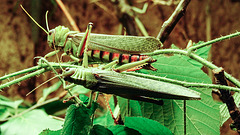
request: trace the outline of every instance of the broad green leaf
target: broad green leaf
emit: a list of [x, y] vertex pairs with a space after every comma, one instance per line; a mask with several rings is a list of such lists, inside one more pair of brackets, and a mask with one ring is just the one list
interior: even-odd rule
[[[119, 97], [118, 98], [118, 103], [120, 107], [120, 110], [121, 116], [138, 116], [142, 116], [141, 110], [141, 106], [140, 106], [138, 101], [134, 100], [130, 100], [125, 98]], [[124, 117], [122, 118], [124, 121]]]
[[[186, 109], [187, 113], [186, 115], [187, 121], [186, 119], [187, 133], [190, 134], [219, 134], [219, 105], [212, 100], [211, 93], [211, 89], [202, 89], [190, 88], [197, 91], [201, 93], [201, 100], [197, 101], [186, 101], [187, 104]], [[207, 83], [211, 83], [211, 81], [207, 75], [198, 67], [193, 65], [181, 56], [179, 55], [169, 56], [171, 57], [160, 56], [154, 57], [158, 61], [152, 64], [154, 67], [158, 69], [157, 71], [141, 70], [141, 72], [148, 74], [153, 74], [153, 75], [165, 77], [182, 81], [190, 82]], [[164, 105], [160, 107], [156, 105], [152, 105], [148, 103], [141, 103], [142, 107], [142, 113], [144, 117], [152, 119], [158, 121], [172, 131], [175, 135], [180, 135], [184, 134], [184, 118], [183, 101], [179, 100], [170, 100], [164, 99]]]
[[14, 118], [5, 123], [0, 126], [1, 132], [4, 135], [35, 135], [39, 134], [42, 130], [49, 128], [49, 129], [56, 130], [60, 129], [63, 122], [55, 119], [50, 118], [44, 111], [39, 109], [36, 109], [24, 114], [22, 116], [15, 118]]
[[23, 102], [22, 98], [21, 100], [11, 101], [6, 101], [4, 100], [0, 101], [0, 106], [4, 106], [9, 107], [16, 109], [20, 106], [19, 105]]
[[109, 110], [107, 110], [104, 114], [103, 116], [99, 117], [94, 119], [93, 124], [97, 124], [105, 126], [109, 127], [108, 126], [114, 125], [114, 121], [112, 117], [112, 115], [111, 115]]
[[90, 132], [90, 135], [113, 135], [113, 133], [108, 129], [103, 126], [99, 125], [94, 125]]
[[9, 109], [3, 108], [1, 109], [0, 110], [0, 120], [6, 119], [7, 117], [11, 115], [11, 113], [7, 110]]
[[84, 106], [81, 106], [71, 105], [68, 109], [67, 111], [65, 120], [64, 125], [62, 131], [62, 135], [85, 135], [89, 133], [91, 128], [91, 121], [90, 116], [91, 118], [92, 112], [91, 114], [92, 111]]
[[12, 101], [10, 99], [2, 95], [0, 95], [0, 100], [3, 101]]
[[127, 127], [123, 125], [118, 125], [114, 126], [111, 126], [107, 128], [112, 131], [113, 135], [141, 135], [138, 131]]
[[125, 117], [125, 126], [136, 130], [140, 132], [143, 135], [172, 135], [172, 132], [167, 128], [162, 125], [156, 121], [149, 119], [141, 117]]
[[[111, 114], [109, 110], [109, 107], [106, 112], [105, 112], [103, 116], [99, 117], [94, 119], [93, 124], [97, 125], [96, 124], [102, 125], [107, 127], [110, 126], [114, 125], [114, 121]], [[114, 103], [113, 96], [112, 96], [109, 101], [109, 104], [112, 110], [114, 110]]]
[[57, 131], [47, 129], [45, 130], [44, 130], [38, 135], [60, 135], [61, 134], [61, 130], [63, 129], [55, 130]]
[[85, 94], [89, 92], [90, 90], [84, 87], [85, 86], [78, 85], [74, 87], [73, 87], [71, 91], [73, 94], [76, 93], [81, 94]]
[[57, 90], [58, 90], [62, 83], [60, 82], [62, 81], [59, 81], [50, 87], [44, 89], [43, 91], [43, 95], [38, 101], [38, 103], [41, 103], [45, 101], [48, 95]]

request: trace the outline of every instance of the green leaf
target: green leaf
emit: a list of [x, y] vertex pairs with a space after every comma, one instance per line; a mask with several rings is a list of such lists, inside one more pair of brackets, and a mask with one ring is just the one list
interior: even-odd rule
[[47, 129], [45, 130], [44, 130], [38, 135], [60, 135], [61, 134], [61, 130], [63, 129], [55, 130], [57, 131]]
[[[138, 116], [142, 116], [141, 107], [139, 103], [137, 102], [139, 101], [134, 100], [130, 100], [125, 98], [119, 97], [118, 96], [118, 101], [120, 108], [120, 112], [122, 116]], [[124, 117], [123, 118], [124, 121]]]
[[71, 105], [68, 109], [67, 111], [65, 120], [62, 132], [62, 135], [85, 135], [89, 133], [91, 128], [91, 121], [90, 116], [91, 118], [92, 112], [91, 114], [92, 111], [84, 106], [81, 106]]
[[104, 114], [104, 115], [95, 119], [94, 119], [93, 123], [96, 124], [102, 125], [105, 126], [109, 126], [114, 125], [114, 121], [111, 115], [109, 110], [107, 110]]
[[99, 125], [94, 125], [90, 132], [90, 135], [113, 135], [113, 133], [108, 129], [103, 126]]
[[11, 101], [1, 100], [0, 102], [0, 106], [4, 106], [9, 107], [16, 109], [20, 106], [19, 105], [23, 102], [22, 98], [21, 100]]
[[43, 91], [43, 95], [38, 101], [38, 103], [41, 103], [45, 101], [48, 95], [57, 90], [58, 90], [62, 83], [60, 82], [62, 81], [59, 81], [50, 87], [44, 89]]
[[[219, 134], [219, 126], [220, 121], [219, 117], [219, 104], [213, 101], [211, 95], [211, 89], [190, 88], [197, 91], [201, 93], [201, 101], [187, 101], [186, 112], [187, 110], [186, 118], [187, 134]], [[160, 56], [154, 57], [158, 61], [152, 64], [154, 67], [158, 69], [157, 71], [141, 70], [141, 72], [148, 74], [153, 74], [153, 75], [165, 77], [182, 81], [190, 82], [207, 83], [211, 83], [211, 81], [207, 75], [198, 67], [193, 65], [190, 63], [180, 55], [169, 56], [171, 57]], [[175, 135], [180, 135], [184, 134], [184, 120], [183, 101], [179, 100], [170, 100], [164, 99], [164, 105], [162, 106], [153, 105], [148, 103], [141, 103], [142, 109], [142, 113], [144, 117], [152, 119], [158, 121], [172, 131]]]
[[2, 95], [0, 95], [0, 100], [3, 101], [1, 100], [6, 101], [12, 101], [10, 99]]
[[39, 109], [36, 109], [26, 113], [19, 117], [15, 118], [12, 119], [5, 123], [0, 126], [1, 132], [2, 134], [7, 135], [35, 135], [39, 134], [42, 130], [49, 128], [53, 130], [56, 130], [60, 129], [63, 122], [55, 119], [50, 118], [44, 111]]
[[125, 117], [125, 126], [136, 130], [140, 132], [143, 135], [172, 135], [172, 132], [167, 128], [162, 125], [156, 121], [149, 119], [141, 117]]
[[9, 109], [4, 108], [2, 109], [0, 109], [0, 120], [6, 119], [7, 117], [11, 115], [11, 113], [7, 110]]
[[114, 135], [141, 135], [138, 131], [127, 127], [123, 125], [117, 125], [115, 126], [111, 126], [107, 129], [111, 130]]
[[84, 87], [85, 86], [78, 85], [74, 87], [73, 87], [71, 91], [73, 94], [76, 93], [81, 94], [85, 94], [89, 92], [90, 90]]
[[[93, 124], [97, 125], [96, 124], [102, 125], [107, 127], [113, 125], [114, 125], [114, 121], [110, 112], [109, 107], [105, 113], [104, 111], [104, 115], [100, 117], [94, 119]], [[112, 96], [109, 101], [110, 108], [113, 110], [115, 109], [114, 106], [114, 101], [113, 96]]]
[[89, 97], [83, 94], [79, 94], [79, 99], [85, 104], [87, 104], [89, 99]]

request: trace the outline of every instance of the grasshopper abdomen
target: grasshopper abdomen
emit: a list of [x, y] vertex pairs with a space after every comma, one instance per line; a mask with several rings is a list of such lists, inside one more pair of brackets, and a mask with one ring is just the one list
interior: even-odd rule
[[[146, 55], [136, 54], [126, 54], [114, 53], [105, 51], [95, 50], [89, 50], [88, 53], [89, 58], [90, 58], [94, 61], [111, 62], [111, 61], [118, 60], [120, 64], [124, 64], [134, 62], [143, 60], [147, 58], [148, 58], [150, 57]], [[151, 61], [154, 62], [156, 61]]]

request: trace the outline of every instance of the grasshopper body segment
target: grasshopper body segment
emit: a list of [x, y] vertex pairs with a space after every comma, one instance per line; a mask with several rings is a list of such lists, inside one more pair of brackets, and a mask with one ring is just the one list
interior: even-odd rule
[[113, 94], [124, 97], [127, 97], [131, 99], [138, 99], [139, 97], [160, 98], [170, 99], [189, 100], [196, 100], [200, 99], [200, 93], [194, 91], [187, 88], [181, 86], [149, 79], [138, 77], [131, 75], [121, 74], [116, 72], [103, 70], [95, 68], [91, 68], [85, 69], [79, 68], [77, 69], [71, 69], [72, 73], [65, 76], [65, 80], [66, 80], [73, 83], [82, 85], [92, 90], [98, 91], [109, 94]]

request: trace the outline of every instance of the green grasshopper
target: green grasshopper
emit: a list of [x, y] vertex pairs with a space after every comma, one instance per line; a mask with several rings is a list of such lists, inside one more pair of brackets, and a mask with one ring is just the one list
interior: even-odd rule
[[117, 95], [123, 97], [130, 99], [152, 102], [155, 101], [154, 98], [177, 99], [184, 100], [200, 99], [200, 95], [199, 93], [184, 87], [177, 85], [159, 81], [154, 80], [135, 76], [131, 75], [122, 74], [117, 72], [104, 70], [97, 68], [71, 68], [64, 73], [65, 75], [64, 79], [75, 84], [83, 85], [85, 87], [95, 91], [99, 91], [104, 93]]
[[[92, 34], [91, 35], [91, 39], [89, 42], [87, 54], [88, 54], [88, 57], [95, 61], [110, 62], [118, 59], [120, 64], [129, 63], [149, 58], [149, 56], [142, 54], [145, 53], [152, 52], [161, 48], [162, 44], [159, 40], [153, 37], [126, 36], [118, 35], [93, 34]], [[80, 33], [76, 31], [70, 31], [67, 27], [61, 26], [56, 27], [55, 29], [49, 30], [47, 25], [48, 32], [43, 28], [29, 15], [25, 9], [23, 9], [30, 18], [43, 30], [49, 35], [47, 39], [49, 44], [51, 48], [56, 49], [63, 51], [76, 61], [79, 61], [79, 58], [82, 58], [88, 33]], [[152, 59], [153, 60], [148, 61], [147, 64], [150, 69], [157, 70], [150, 65], [150, 63], [157, 61]], [[51, 56], [56, 53], [50, 53], [45, 56]], [[82, 40], [83, 44], [79, 45]]]

